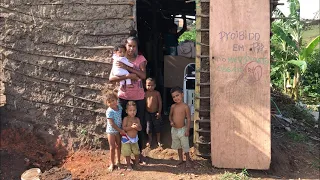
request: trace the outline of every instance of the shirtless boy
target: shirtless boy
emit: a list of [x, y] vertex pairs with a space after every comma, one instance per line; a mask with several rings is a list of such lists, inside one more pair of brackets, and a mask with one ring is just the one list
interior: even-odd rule
[[[172, 127], [171, 131], [172, 141], [172, 149], [176, 149], [178, 150], [179, 160], [178, 165], [182, 164], [183, 162], [183, 152], [185, 153], [186, 159], [186, 167], [190, 167], [191, 166], [190, 162], [189, 149], [190, 151], [189, 142], [189, 137], [188, 139], [189, 134], [191, 118], [191, 115], [189, 106], [183, 102], [183, 92], [181, 88], [179, 87], [173, 87], [170, 92], [175, 103], [171, 107], [169, 117], [170, 124]], [[187, 119], [187, 121], [184, 120]]]
[[157, 141], [158, 146], [161, 147], [162, 145], [160, 141], [160, 134], [162, 122], [161, 117], [162, 105], [162, 101], [160, 93], [156, 90], [155, 89], [156, 85], [155, 84], [155, 80], [152, 78], [148, 78], [146, 81], [146, 90], [145, 94], [146, 104], [145, 119], [147, 124], [147, 128], [146, 129], [148, 136], [148, 143], [145, 145], [149, 148], [152, 142], [152, 133], [156, 133]]
[[126, 106], [126, 112], [128, 115], [123, 119], [122, 128], [126, 133], [121, 139], [122, 144], [121, 148], [121, 152], [124, 157], [125, 155], [127, 166], [127, 170], [130, 171], [132, 170], [131, 161], [131, 153], [133, 153], [135, 157], [134, 163], [137, 168], [139, 165], [139, 157], [140, 153], [138, 143], [138, 131], [141, 131], [142, 128], [140, 122], [139, 118], [135, 117], [136, 113], [137, 113], [137, 109], [136, 105], [134, 101], [129, 101]]

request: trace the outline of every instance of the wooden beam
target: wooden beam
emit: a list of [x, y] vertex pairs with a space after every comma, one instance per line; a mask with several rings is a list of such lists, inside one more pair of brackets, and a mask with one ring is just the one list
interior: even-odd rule
[[[199, 44], [201, 41], [201, 31], [200, 33], [196, 33], [196, 49], [197, 55], [195, 59], [195, 69], [201, 69], [201, 45]], [[194, 135], [193, 140], [195, 148], [196, 154], [200, 154], [199, 151], [199, 144], [195, 143], [198, 141], [199, 137], [199, 121], [194, 121]], [[198, 70], [195, 75], [195, 84], [196, 82], [195, 90], [195, 94], [200, 94], [200, 84], [199, 86], [200, 80], [200, 73]], [[196, 1], [196, 14], [201, 14], [201, 3], [198, 1]], [[201, 17], [197, 17], [196, 20], [196, 29], [200, 29], [202, 28], [201, 23]], [[194, 99], [194, 107], [195, 109], [199, 109], [200, 107], [200, 99]], [[194, 115], [193, 119], [200, 119], [200, 115], [198, 111], [195, 111], [193, 117]]]

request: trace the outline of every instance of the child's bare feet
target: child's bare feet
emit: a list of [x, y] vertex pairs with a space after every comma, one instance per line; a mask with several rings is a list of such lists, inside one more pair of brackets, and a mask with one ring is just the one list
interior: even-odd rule
[[131, 84], [127, 84], [126, 87], [129, 88], [133, 88], [135, 86]]
[[132, 166], [128, 166], [126, 170], [128, 171], [132, 171], [133, 170]]
[[146, 147], [150, 147], [150, 143], [148, 143], [150, 142], [146, 143]]
[[190, 161], [188, 159], [186, 162], [186, 168], [191, 168], [192, 166]]
[[120, 170], [121, 168], [121, 164], [122, 163], [118, 162], [116, 164], [117, 169]]
[[162, 147], [163, 145], [163, 143], [162, 145], [159, 141], [158, 143], [158, 147]]
[[141, 153], [140, 155], [139, 162], [143, 164], [144, 165], [148, 164], [147, 163], [146, 161], [146, 157], [144, 157]]
[[136, 164], [135, 165], [135, 169], [140, 170], [141, 169], [141, 165], [138, 163]]
[[114, 166], [115, 165], [111, 164], [108, 169], [109, 172], [112, 172], [114, 170]]

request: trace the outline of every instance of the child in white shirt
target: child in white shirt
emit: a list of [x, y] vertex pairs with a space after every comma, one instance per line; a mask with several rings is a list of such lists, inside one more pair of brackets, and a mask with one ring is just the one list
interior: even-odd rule
[[[112, 73], [116, 76], [123, 76], [129, 74], [129, 73], [126, 69], [120, 68], [116, 65], [116, 62], [121, 62], [125, 64], [130, 67], [133, 67], [133, 64], [129, 62], [129, 60], [125, 57], [126, 49], [125, 45], [118, 45], [120, 46], [115, 46], [114, 51], [113, 58], [113, 62]], [[131, 82], [131, 79], [128, 79], [120, 81], [120, 86], [122, 89], [125, 84], [127, 88], [132, 88], [133, 86]]]

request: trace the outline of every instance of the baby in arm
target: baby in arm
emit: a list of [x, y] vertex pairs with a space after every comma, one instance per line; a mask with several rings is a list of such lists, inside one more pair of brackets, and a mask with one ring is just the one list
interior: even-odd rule
[[[113, 61], [112, 72], [115, 76], [121, 76], [128, 75], [129, 73], [126, 69], [120, 68], [116, 65], [117, 62], [121, 62], [125, 64], [130, 67], [133, 67], [133, 64], [125, 57], [126, 49], [125, 45], [118, 45], [120, 46], [116, 46], [114, 49]], [[127, 88], [132, 88], [133, 86], [131, 80], [132, 79], [127, 79], [125, 80], [120, 81], [120, 88], [123, 88], [125, 84]]]

